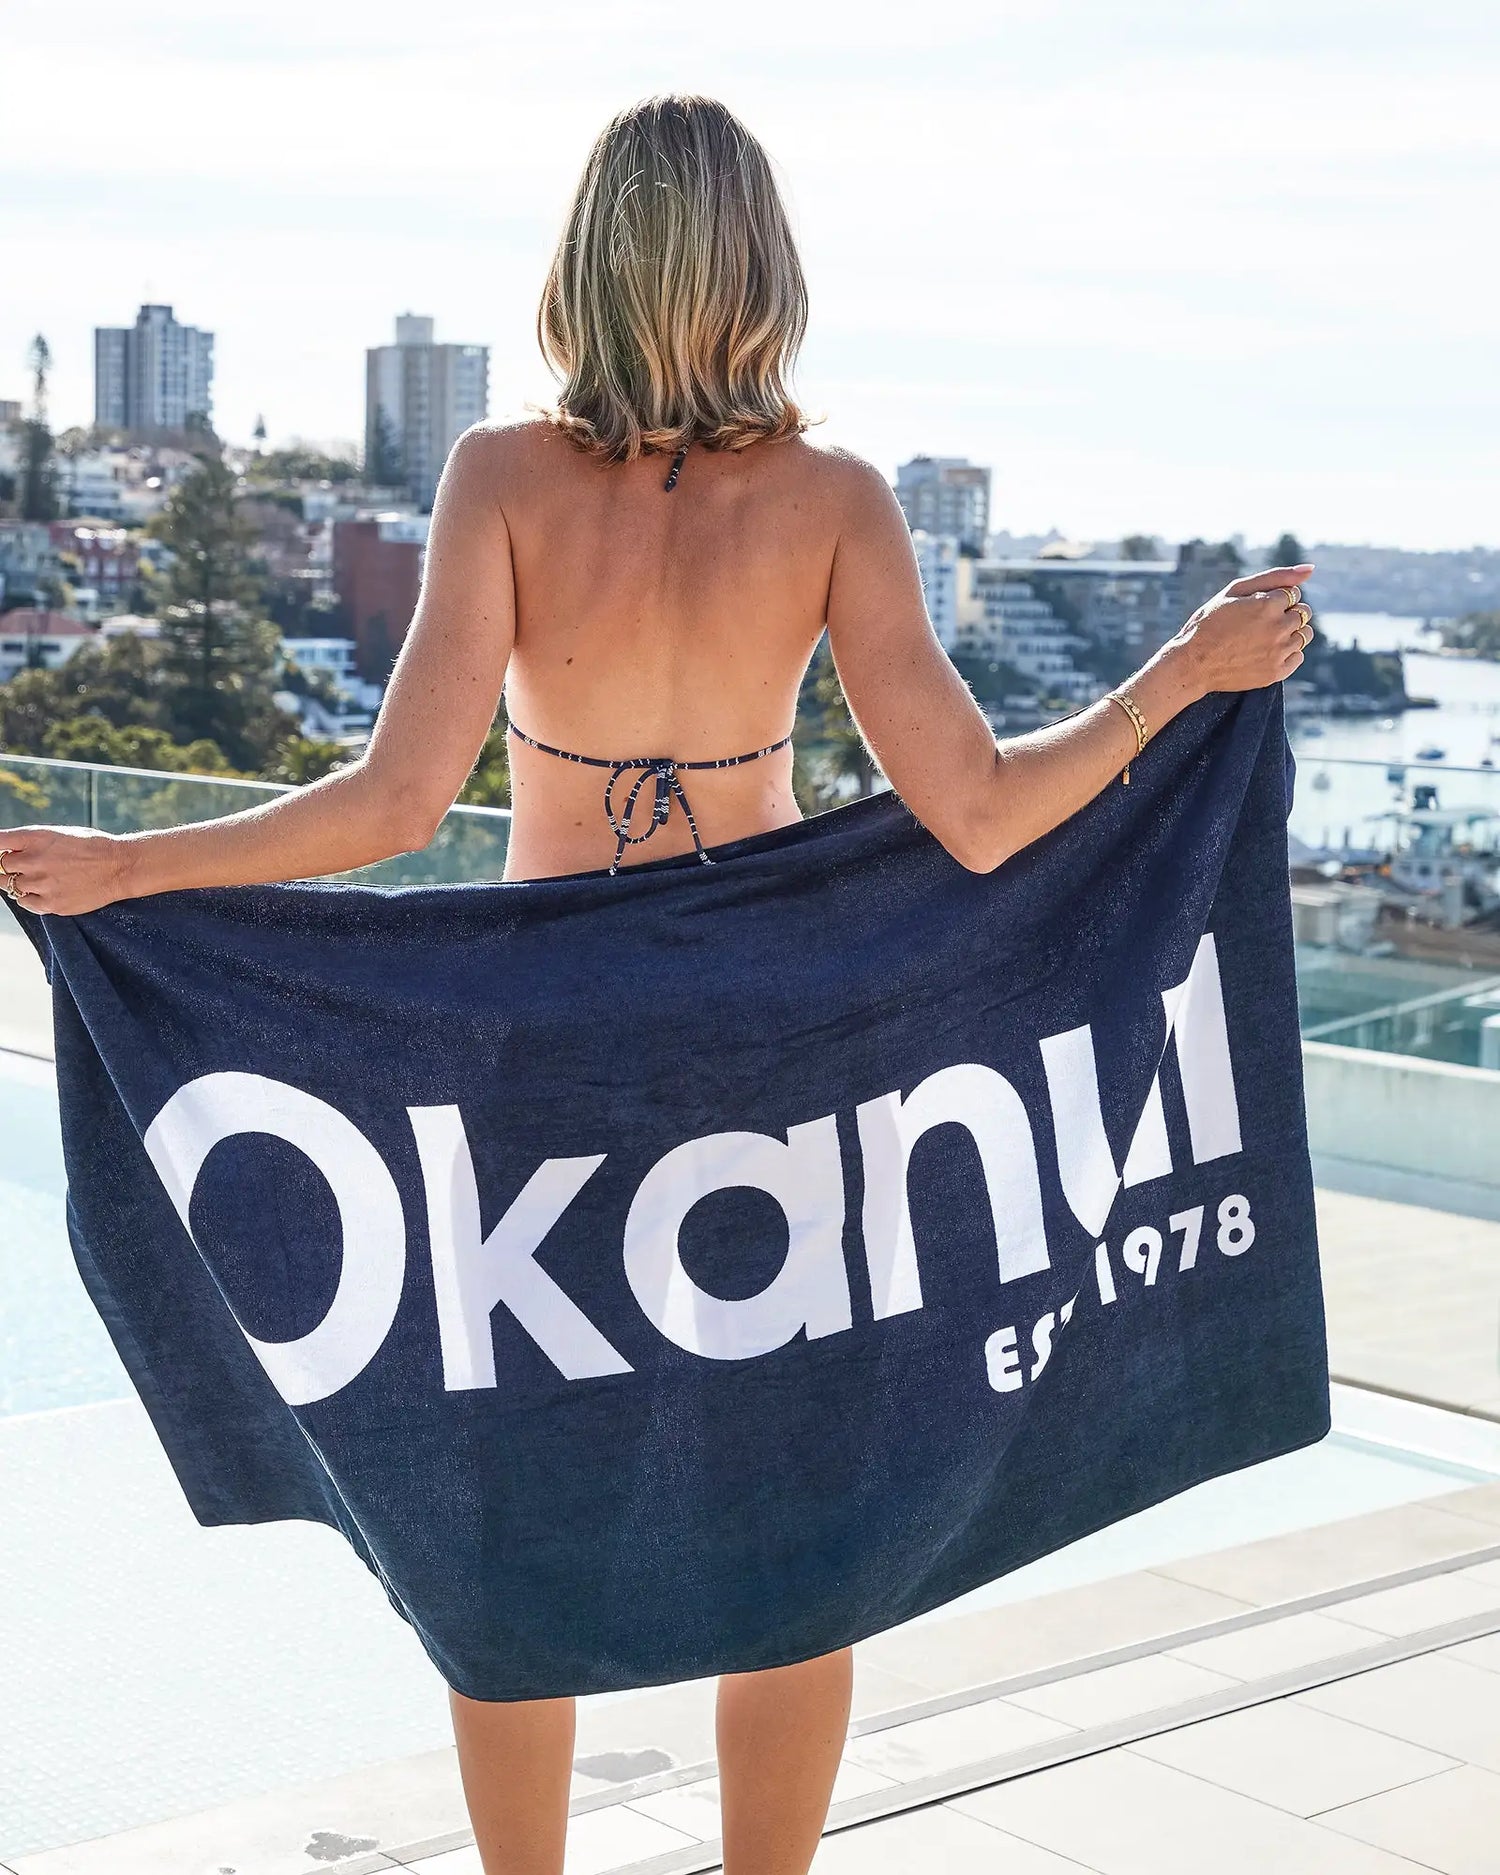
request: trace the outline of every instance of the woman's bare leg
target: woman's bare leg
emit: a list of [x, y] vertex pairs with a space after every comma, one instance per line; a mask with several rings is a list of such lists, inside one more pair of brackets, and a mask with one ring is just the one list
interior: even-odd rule
[[577, 1710], [573, 1698], [508, 1703], [475, 1701], [449, 1689], [463, 1787], [485, 1875], [562, 1875]]
[[724, 1677], [719, 1682], [716, 1723], [723, 1823], [725, 1875], [807, 1875], [819, 1842], [848, 1729], [852, 1696], [853, 1650], [845, 1649], [798, 1665]]

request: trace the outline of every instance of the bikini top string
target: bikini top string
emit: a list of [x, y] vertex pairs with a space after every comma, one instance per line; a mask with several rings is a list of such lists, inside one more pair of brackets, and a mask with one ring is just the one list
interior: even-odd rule
[[[587, 756], [542, 743], [524, 732], [512, 720], [509, 731], [530, 748], [579, 765], [610, 769], [603, 796], [604, 812], [618, 843], [609, 874], [616, 874], [627, 845], [644, 843], [668, 819], [673, 798], [677, 800], [688, 822], [698, 859], [705, 865], [713, 863], [703, 844], [694, 814], [679, 777], [680, 771], [725, 769], [756, 761], [791, 744], [791, 734], [758, 750], [712, 760], [678, 761], [665, 757], [601, 758]], [[655, 793], [650, 819], [642, 833], [631, 832], [633, 814], [642, 791], [654, 777]], [[615, 790], [623, 775], [640, 771], [626, 793], [622, 806], [616, 811]]]

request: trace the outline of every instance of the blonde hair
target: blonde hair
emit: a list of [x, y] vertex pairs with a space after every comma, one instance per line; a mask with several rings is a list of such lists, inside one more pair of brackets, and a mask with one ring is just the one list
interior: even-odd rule
[[579, 448], [618, 463], [698, 441], [710, 449], [735, 450], [802, 432], [810, 421], [789, 393], [788, 380], [807, 322], [807, 289], [784, 205], [765, 149], [723, 104], [702, 96], [661, 95], [622, 110], [600, 135], [589, 156], [546, 279], [538, 314], [537, 341], [562, 390], [546, 414]]

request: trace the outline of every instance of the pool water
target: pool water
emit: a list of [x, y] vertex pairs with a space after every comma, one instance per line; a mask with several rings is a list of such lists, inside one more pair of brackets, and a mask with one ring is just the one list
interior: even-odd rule
[[[336, 1533], [299, 1523], [204, 1531], [194, 1521], [75, 1270], [65, 1230], [65, 1194], [52, 1075], [47, 1065], [0, 1054], [0, 1502], [6, 1506], [6, 1542], [0, 1546], [0, 1653], [6, 1689], [0, 1704], [0, 1860], [447, 1745], [446, 1689], [373, 1580]], [[1455, 1416], [1414, 1409], [1412, 1422], [1336, 1389], [1335, 1434], [1317, 1446], [1196, 1488], [921, 1618], [926, 1622], [1445, 1492], [1500, 1475], [1500, 1429], [1469, 1422], [1453, 1447]], [[1427, 1452], [1399, 1449], [1413, 1423]]]

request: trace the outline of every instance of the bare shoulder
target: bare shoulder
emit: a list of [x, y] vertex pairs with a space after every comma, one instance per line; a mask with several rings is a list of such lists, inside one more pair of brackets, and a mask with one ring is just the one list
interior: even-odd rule
[[866, 527], [877, 527], [899, 511], [890, 482], [879, 468], [853, 451], [840, 445], [809, 441], [804, 436], [795, 440], [810, 487], [815, 487], [840, 532]]
[[577, 453], [552, 423], [538, 416], [509, 420], [484, 420], [464, 431], [452, 445], [444, 472], [437, 506], [454, 515], [471, 514], [478, 519], [493, 518], [497, 509], [509, 520], [515, 517], [534, 490], [561, 471], [560, 452]]
[[512, 476], [536, 472], [562, 452], [577, 453], [555, 425], [542, 416], [528, 416], [512, 419], [487, 419], [475, 424], [461, 434], [453, 446], [452, 456], [467, 472]]

